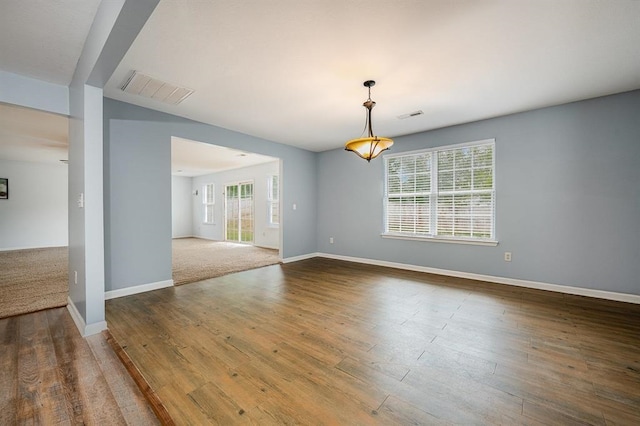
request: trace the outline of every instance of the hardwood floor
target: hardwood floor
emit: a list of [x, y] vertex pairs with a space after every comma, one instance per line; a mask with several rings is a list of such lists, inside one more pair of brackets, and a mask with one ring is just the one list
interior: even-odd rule
[[112, 333], [155, 390], [177, 424], [530, 424], [640, 424], [640, 306], [318, 258], [299, 262], [256, 269], [185, 286], [165, 289], [107, 301], [107, 320]]
[[66, 308], [58, 308], [6, 318], [0, 320], [0, 425], [32, 424], [37, 425], [65, 425], [78, 424], [123, 425], [129, 424], [144, 425], [158, 424], [155, 416], [102, 335], [89, 336], [86, 340], [81, 337]]

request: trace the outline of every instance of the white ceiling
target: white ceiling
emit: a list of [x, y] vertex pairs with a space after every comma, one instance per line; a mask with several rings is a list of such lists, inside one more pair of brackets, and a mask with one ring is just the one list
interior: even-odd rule
[[[360, 136], [364, 123], [365, 79], [377, 80], [371, 96], [378, 103], [372, 116], [376, 134], [392, 137], [516, 112], [640, 88], [640, 0], [467, 0], [283, 0], [234, 2], [219, 0], [162, 0], [105, 87], [105, 96], [314, 151], [341, 148], [346, 140]], [[100, 0], [0, 0], [0, 70], [68, 85]], [[122, 92], [119, 87], [133, 69], [196, 91], [181, 104], [173, 106]], [[397, 116], [421, 109], [426, 114], [400, 121]], [[15, 132], [7, 119], [2, 119], [2, 136]], [[54, 129], [50, 135], [39, 135], [45, 144], [58, 140]], [[0, 156], [8, 149], [2, 144]]]
[[191, 177], [197, 176], [266, 163], [279, 160], [276, 158], [237, 150], [176, 137], [172, 137], [171, 145], [172, 147], [172, 175], [178, 176]]
[[[368, 97], [362, 81], [376, 79], [371, 98], [378, 102], [373, 114], [374, 131], [381, 136], [394, 136], [640, 88], [640, 1], [628, 0], [466, 0], [334, 0], [312, 1], [286, 0], [203, 1], [195, 0], [162, 0], [105, 87], [105, 96], [314, 151], [343, 147], [344, 141], [361, 135], [365, 111], [361, 104]], [[122, 92], [119, 87], [133, 69], [196, 91], [180, 105], [174, 106]], [[425, 115], [400, 121], [397, 116], [421, 109]]]
[[[22, 107], [0, 103], [0, 160], [61, 164], [68, 159], [68, 117]], [[171, 143], [171, 173], [176, 176], [191, 177], [198, 176], [266, 163], [279, 160], [276, 158], [185, 139], [173, 137]]]
[[[70, 84], [74, 72], [86, 38], [98, 7], [100, 0], [58, 0], [54, 1], [36, 0], [0, 0], [0, 70], [66, 86]], [[0, 104], [0, 160], [23, 161], [57, 164], [68, 158], [68, 117], [11, 105]]]
[[9, 72], [61, 85], [69, 86], [89, 30], [101, 0], [0, 0], [0, 69]]
[[60, 160], [68, 160], [68, 117], [59, 115], [0, 103], [0, 160], [37, 162], [55, 164], [60, 164]]

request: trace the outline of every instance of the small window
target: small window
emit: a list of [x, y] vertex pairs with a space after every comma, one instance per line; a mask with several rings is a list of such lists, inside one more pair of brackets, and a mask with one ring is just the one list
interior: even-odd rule
[[203, 186], [202, 192], [203, 198], [202, 197], [203, 208], [203, 222], [206, 224], [214, 224], [214, 207], [215, 203], [214, 188], [214, 184], [210, 183]]
[[270, 175], [268, 181], [268, 201], [269, 223], [270, 226], [278, 226], [280, 221], [279, 212], [279, 175]]
[[495, 213], [494, 162], [495, 140], [487, 140], [471, 143], [385, 156], [385, 231], [383, 236], [466, 241], [476, 242], [495, 243]]

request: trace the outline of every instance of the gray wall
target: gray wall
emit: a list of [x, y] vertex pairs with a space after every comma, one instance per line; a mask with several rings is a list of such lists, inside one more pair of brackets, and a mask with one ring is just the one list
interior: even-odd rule
[[[190, 196], [193, 215], [192, 220], [193, 226], [192, 235], [197, 237], [215, 240], [225, 240], [225, 199], [224, 195], [225, 185], [234, 183], [252, 181], [254, 190], [254, 245], [278, 250], [280, 239], [279, 227], [269, 227], [269, 213], [267, 200], [268, 194], [268, 176], [279, 175], [280, 161], [273, 162], [235, 169], [192, 178], [192, 185], [189, 189], [189, 195], [197, 189], [199, 196]], [[214, 214], [214, 224], [203, 224], [202, 186], [213, 182], [215, 199]]]
[[[502, 117], [428, 132], [395, 138], [393, 153], [492, 138], [496, 139], [496, 233], [500, 245], [493, 247], [386, 239], [380, 237], [382, 229], [383, 162], [379, 158], [368, 164], [353, 154], [338, 150], [321, 153], [318, 160], [318, 251], [331, 254], [395, 262], [442, 269], [640, 295], [640, 90], [627, 93]], [[502, 259], [505, 251], [511, 251], [514, 259], [509, 264]], [[335, 244], [328, 244], [332, 235]]]
[[[100, 3], [76, 66], [69, 88], [69, 195], [69, 294], [72, 303], [70, 311], [82, 335], [94, 334], [106, 328], [104, 295], [105, 285], [105, 255], [104, 190], [108, 184], [104, 182], [104, 168], [105, 164], [103, 138], [103, 93], [102, 88], [119, 63], [157, 4], [159, 0], [123, 0], [115, 2], [105, 1]], [[81, 193], [84, 199], [83, 205], [79, 206], [76, 202]], [[73, 279], [77, 271], [77, 282]]]
[[[105, 236], [106, 290], [112, 290], [171, 279], [171, 218], [170, 137], [176, 136], [282, 158], [283, 259], [319, 252], [449, 270], [640, 295], [640, 235], [638, 224], [640, 209], [640, 91], [627, 93], [396, 138], [393, 153], [490, 138], [496, 138], [497, 247], [382, 239], [383, 163], [378, 159], [368, 163], [340, 149], [317, 154], [108, 99], [104, 101], [105, 122]], [[514, 255], [510, 264], [502, 259], [506, 250]], [[329, 245], [331, 235], [336, 242]]]
[[190, 237], [194, 235], [193, 230], [193, 206], [192, 181], [192, 177], [176, 176], [171, 176], [172, 186], [172, 238]]
[[68, 87], [10, 73], [0, 70], [0, 102], [17, 105], [64, 115], [69, 115], [69, 91]]
[[[316, 252], [317, 199], [316, 186], [316, 158], [317, 154], [209, 125], [203, 124], [109, 99], [104, 99], [105, 192], [105, 287], [106, 291], [163, 281], [171, 279], [171, 135], [276, 157], [282, 160], [282, 175], [283, 234], [282, 257], [287, 258]], [[295, 202], [297, 210], [291, 209]]]

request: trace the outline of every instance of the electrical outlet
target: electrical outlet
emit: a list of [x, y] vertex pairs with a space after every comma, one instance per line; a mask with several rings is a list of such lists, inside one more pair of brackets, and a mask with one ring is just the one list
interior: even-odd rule
[[511, 262], [512, 258], [511, 260], [512, 255], [511, 252], [505, 252], [504, 255], [504, 260], [507, 262]]
[[334, 244], [334, 238], [332, 237], [329, 238], [329, 243], [332, 244]]

